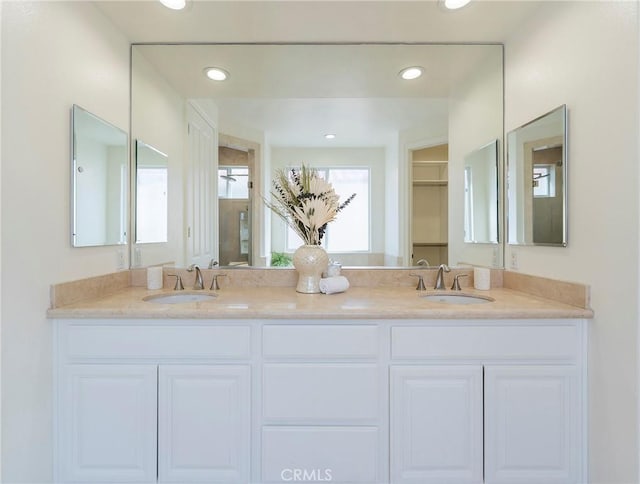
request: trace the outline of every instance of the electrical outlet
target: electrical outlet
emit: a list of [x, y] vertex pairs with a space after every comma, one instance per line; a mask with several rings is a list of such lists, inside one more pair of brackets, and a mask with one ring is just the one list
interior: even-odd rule
[[518, 256], [518, 252], [514, 249], [512, 247], [510, 254], [510, 268], [514, 270], [518, 270], [519, 266]]
[[116, 270], [124, 270], [125, 268], [125, 253], [124, 249], [118, 249], [116, 252]]
[[137, 247], [134, 251], [134, 267], [142, 267], [142, 253], [141, 249]]
[[497, 267], [498, 265], [498, 250], [497, 248], [493, 248], [492, 253], [492, 265], [493, 267]]

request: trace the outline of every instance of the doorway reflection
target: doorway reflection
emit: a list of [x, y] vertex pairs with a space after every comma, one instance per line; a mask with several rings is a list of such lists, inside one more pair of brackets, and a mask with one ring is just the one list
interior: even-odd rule
[[251, 172], [249, 158], [249, 152], [229, 147], [220, 146], [218, 154], [219, 158], [218, 173], [219, 234], [219, 261], [222, 266], [251, 265]]

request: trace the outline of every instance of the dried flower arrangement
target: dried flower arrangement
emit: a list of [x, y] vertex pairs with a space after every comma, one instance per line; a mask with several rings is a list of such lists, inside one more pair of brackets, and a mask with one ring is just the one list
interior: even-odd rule
[[306, 245], [319, 245], [327, 228], [327, 224], [335, 219], [338, 213], [348, 205], [356, 195], [355, 193], [348, 197], [343, 203], [339, 203], [339, 197], [331, 184], [319, 176], [317, 170], [308, 167], [303, 164], [300, 169], [278, 170], [273, 181], [272, 200], [265, 200], [266, 205], [285, 221], [302, 239]]

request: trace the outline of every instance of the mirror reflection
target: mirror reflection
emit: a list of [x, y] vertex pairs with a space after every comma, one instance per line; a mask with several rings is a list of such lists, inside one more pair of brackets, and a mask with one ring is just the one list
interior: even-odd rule
[[167, 155], [140, 140], [136, 140], [135, 175], [136, 179], [135, 202], [136, 244], [167, 242], [167, 225], [168, 159]]
[[566, 106], [564, 105], [511, 132], [507, 135], [508, 151], [509, 244], [566, 246], [567, 242], [567, 167], [566, 144], [567, 140], [566, 123]]
[[[169, 240], [164, 253], [143, 250], [144, 265], [169, 261], [179, 265], [200, 264], [269, 266], [272, 254], [293, 252], [296, 247], [286, 228], [262, 203], [262, 197], [270, 191], [275, 169], [306, 164], [336, 177], [352, 172], [367, 173], [366, 185], [356, 199], [365, 204], [356, 216], [365, 233], [352, 238], [349, 221], [331, 237], [330, 256], [345, 265], [410, 266], [425, 258], [454, 265], [460, 262], [502, 266], [502, 251], [465, 247], [464, 232], [464, 155], [491, 138], [500, 138], [503, 127], [503, 92], [502, 45], [411, 45], [387, 44], [365, 45], [159, 45], [134, 45], [132, 52], [132, 135], [150, 141], [169, 156]], [[434, 211], [429, 199], [416, 204], [413, 199], [414, 152], [442, 145], [448, 146], [448, 160], [439, 176], [449, 184], [448, 190], [439, 189], [438, 203], [448, 209]], [[226, 208], [239, 184], [226, 177], [233, 164], [221, 161], [220, 147], [249, 151], [251, 160], [249, 191], [236, 203], [246, 215], [244, 221]], [[421, 65], [425, 73], [422, 78], [406, 81], [397, 74], [408, 65]], [[206, 79], [204, 67], [221, 67], [230, 74], [224, 83]], [[417, 248], [438, 252], [412, 258]], [[230, 251], [223, 247], [232, 237], [237, 238]], [[439, 220], [431, 220], [431, 214], [437, 212]]]
[[128, 178], [127, 174], [128, 166], [128, 140], [126, 132], [114, 126], [74, 104], [72, 111], [72, 246], [79, 247], [126, 244]]
[[465, 243], [497, 243], [499, 238], [498, 173], [498, 141], [494, 140], [481, 148], [466, 155], [464, 161], [464, 209]]

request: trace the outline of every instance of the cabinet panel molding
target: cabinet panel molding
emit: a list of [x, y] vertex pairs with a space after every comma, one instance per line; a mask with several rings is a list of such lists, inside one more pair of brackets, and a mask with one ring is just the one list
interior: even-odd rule
[[162, 365], [159, 369], [159, 391], [158, 482], [202, 482], [230, 484], [248, 482], [249, 445], [250, 437], [249, 367], [236, 365]]
[[88, 359], [133, 358], [137, 359], [202, 358], [236, 358], [249, 359], [251, 354], [250, 335], [250, 327], [246, 325], [222, 325], [190, 324], [185, 322], [180, 325], [152, 324], [84, 324], [70, 323], [63, 342], [64, 352], [70, 360], [80, 361]]
[[153, 365], [69, 365], [64, 368], [61, 377], [61, 391], [64, 404], [60, 412], [58, 443], [58, 481], [65, 482], [156, 482], [156, 430], [157, 368]]
[[391, 366], [391, 481], [395, 484], [410, 483], [414, 484], [483, 483], [483, 366]]
[[374, 325], [347, 325], [323, 324], [321, 325], [265, 325], [263, 332], [263, 353], [266, 358], [293, 358], [297, 357], [317, 359], [338, 358], [362, 358], [375, 359], [378, 355], [378, 327]]
[[454, 359], [462, 361], [484, 359], [522, 359], [563, 361], [572, 362], [576, 360], [579, 349], [577, 344], [579, 332], [577, 326], [568, 324], [538, 325], [502, 324], [483, 325], [451, 324], [419, 326], [396, 326], [392, 328], [392, 359]]
[[379, 370], [376, 364], [314, 364], [293, 363], [289, 364], [263, 364], [263, 419], [267, 423], [349, 424], [377, 424], [379, 417]]
[[563, 484], [580, 482], [579, 459], [581, 442], [579, 402], [577, 396], [577, 372], [574, 366], [489, 366], [485, 368], [485, 428], [486, 484], [510, 484], [514, 482], [526, 484], [553, 483]]

